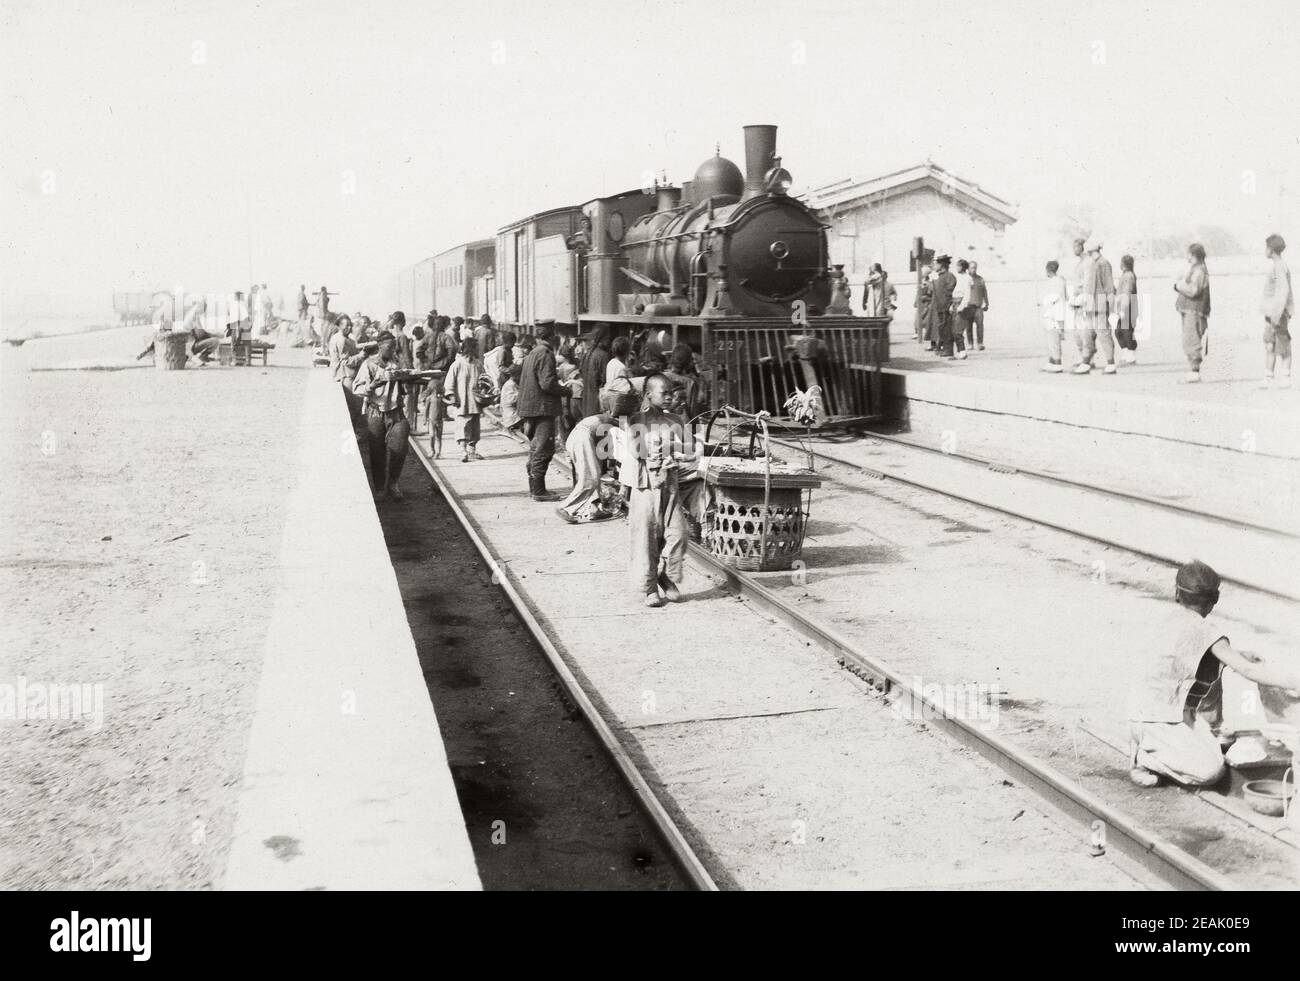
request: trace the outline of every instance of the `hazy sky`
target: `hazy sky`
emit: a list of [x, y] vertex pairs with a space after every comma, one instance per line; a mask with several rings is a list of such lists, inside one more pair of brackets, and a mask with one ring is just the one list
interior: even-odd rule
[[1055, 209], [1089, 206], [1108, 230], [1224, 224], [1251, 241], [1276, 228], [1300, 243], [1300, 43], [1294, 4], [1286, 2], [1017, 3], [681, 2], [321, 2], [0, 0], [4, 140], [0, 165], [4, 295], [48, 292], [106, 296], [113, 288], [183, 284], [195, 290], [243, 288], [251, 273], [275, 292], [328, 283], [343, 308], [383, 306], [397, 268], [529, 213], [640, 185], [646, 170], [685, 180], [719, 140], [724, 154], [743, 164], [740, 126], [757, 122], [780, 125], [778, 150], [800, 186], [873, 175], [930, 158], [1018, 204], [1024, 229], [1052, 223]]

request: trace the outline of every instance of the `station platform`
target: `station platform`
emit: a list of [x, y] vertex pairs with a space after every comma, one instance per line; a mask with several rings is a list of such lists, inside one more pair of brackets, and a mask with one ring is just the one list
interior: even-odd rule
[[1292, 460], [1300, 458], [1300, 429], [1293, 422], [1300, 407], [1300, 374], [1293, 388], [1262, 390], [1263, 348], [1259, 332], [1243, 328], [1217, 330], [1212, 322], [1210, 350], [1197, 384], [1178, 383], [1187, 369], [1178, 337], [1166, 332], [1139, 340], [1137, 365], [1120, 365], [1115, 375], [1103, 375], [1099, 367], [1084, 377], [1068, 373], [1076, 351], [1071, 336], [1066, 338], [1063, 357], [1065, 373], [1045, 374], [1046, 353], [1032, 333], [1019, 328], [1004, 339], [992, 320], [986, 331], [986, 350], [974, 352], [963, 362], [939, 359], [913, 338], [909, 324], [894, 323], [885, 391], [890, 414], [921, 429], [939, 427], [951, 409], [1071, 426], [1101, 435], [1136, 435], [1165, 441]]
[[[1026, 889], [1132, 889], [1140, 886], [1125, 864], [1095, 861], [1061, 817], [986, 763], [896, 716], [860, 681], [787, 625], [749, 608], [718, 574], [688, 558], [679, 603], [648, 609], [627, 587], [628, 529], [624, 520], [568, 525], [549, 506], [529, 500], [523, 471], [528, 448], [485, 424], [479, 462], [459, 462], [453, 422], [445, 432], [443, 458], [425, 465], [448, 490], [492, 555], [493, 574], [508, 579], [721, 888]], [[552, 489], [568, 488], [559, 458], [552, 464]]]
[[130, 328], [85, 337], [32, 342], [0, 351], [4, 417], [0, 451], [9, 481], [0, 509], [0, 602], [13, 613], [0, 627], [0, 683], [78, 685], [97, 694], [98, 717], [3, 719], [7, 770], [0, 795], [0, 880], [7, 888], [303, 890], [478, 889], [479, 879], [443, 745], [339, 387], [301, 350], [277, 349], [267, 367], [216, 367], [166, 372], [132, 364], [141, 331]]

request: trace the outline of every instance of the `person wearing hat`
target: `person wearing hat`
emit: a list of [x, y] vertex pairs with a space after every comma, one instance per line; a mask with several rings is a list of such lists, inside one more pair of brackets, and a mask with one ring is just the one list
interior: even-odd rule
[[1130, 779], [1139, 786], [1154, 787], [1164, 778], [1186, 786], [1205, 786], [1215, 784], [1224, 774], [1223, 751], [1207, 717], [1217, 714], [1221, 697], [1220, 675], [1225, 665], [1257, 684], [1291, 690], [1300, 689], [1300, 671], [1293, 665], [1266, 663], [1262, 658], [1235, 650], [1221, 626], [1208, 617], [1220, 598], [1220, 576], [1204, 562], [1194, 560], [1181, 565], [1175, 577], [1175, 604], [1154, 626], [1154, 630], [1137, 656], [1130, 691], [1129, 711], [1130, 739]]
[[406, 457], [409, 426], [405, 411], [405, 384], [396, 377], [401, 368], [397, 355], [397, 340], [390, 330], [383, 330], [378, 337], [378, 351], [361, 364], [353, 384], [354, 393], [363, 398], [363, 414], [366, 426], [371, 478], [376, 501], [389, 497], [399, 501], [404, 496], [397, 483]]
[[567, 387], [559, 381], [552, 345], [555, 327], [553, 318], [536, 321], [534, 332], [536, 344], [522, 361], [517, 411], [525, 434], [530, 441], [527, 471], [531, 500], [539, 502], [552, 502], [558, 500], [558, 496], [546, 490], [545, 481], [550, 462], [555, 452], [556, 417], [561, 413], [561, 398], [569, 393]]
[[1083, 276], [1082, 302], [1078, 316], [1082, 321], [1076, 330], [1076, 342], [1079, 352], [1079, 360], [1074, 369], [1074, 374], [1087, 374], [1091, 372], [1093, 358], [1099, 349], [1104, 359], [1103, 374], [1112, 375], [1116, 373], [1114, 342], [1109, 321], [1110, 312], [1117, 307], [1115, 300], [1116, 291], [1111, 264], [1101, 255], [1102, 243], [1094, 239], [1085, 245], [1086, 259], [1082, 266]]
[[1280, 362], [1277, 381], [1278, 387], [1290, 387], [1292, 362], [1291, 339], [1289, 332], [1289, 321], [1294, 312], [1294, 301], [1289, 270], [1281, 255], [1287, 245], [1281, 235], [1273, 234], [1266, 239], [1266, 255], [1270, 262], [1270, 269], [1265, 281], [1261, 307], [1265, 320], [1264, 338], [1265, 354], [1265, 376], [1260, 388], [1270, 388], [1274, 382], [1275, 370]]
[[954, 338], [952, 305], [957, 282], [955, 275], [950, 270], [951, 256], [945, 254], [936, 257], [935, 262], [937, 269], [931, 285], [931, 313], [932, 333], [937, 345], [936, 351], [939, 356], [949, 359], [955, 359], [954, 342], [964, 350], [964, 340]]
[[579, 365], [579, 371], [582, 382], [582, 417], [587, 418], [601, 413], [599, 394], [605, 383], [606, 370], [610, 360], [610, 333], [608, 325], [600, 324], [588, 335], [583, 336], [590, 344]]

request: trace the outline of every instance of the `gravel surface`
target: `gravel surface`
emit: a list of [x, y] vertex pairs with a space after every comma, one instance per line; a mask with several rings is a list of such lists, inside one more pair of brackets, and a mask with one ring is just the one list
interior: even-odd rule
[[484, 889], [547, 889], [661, 890], [686, 888], [646, 818], [576, 709], [569, 703], [545, 656], [513, 610], [422, 465], [411, 453], [401, 481], [406, 500], [381, 504], [379, 516], [437, 717]]
[[[996, 731], [1051, 763], [1147, 826], [1243, 882], [1268, 889], [1300, 886], [1300, 853], [1173, 787], [1144, 791], [1129, 784], [1122, 756], [1089, 732], [1125, 742], [1128, 673], [1145, 629], [1171, 604], [1173, 570], [1126, 553], [927, 492], [846, 472], [844, 466], [824, 465], [819, 472], [831, 479], [815, 494], [801, 574], [762, 574], [759, 578], [809, 614], [826, 621], [891, 666], [925, 684], [995, 687], [1005, 693], [999, 700]], [[1274, 657], [1295, 657], [1300, 650], [1300, 605], [1228, 586], [1215, 615], [1238, 647]], [[866, 443], [835, 451], [869, 466], [874, 449]], [[1237, 697], [1224, 699], [1229, 721], [1247, 722]], [[1243, 691], [1240, 680], [1229, 679], [1230, 694]]]
[[571, 527], [522, 493], [521, 449], [492, 431], [479, 447], [489, 459], [468, 465], [451, 458], [438, 464], [557, 644], [595, 698], [722, 888], [1134, 889], [1150, 882], [1117, 856], [1091, 857], [1087, 830], [1059, 816], [992, 766], [918, 719], [905, 718], [794, 631], [761, 615], [724, 585], [687, 566], [682, 603], [649, 610], [624, 590], [627, 526], [621, 521]]
[[229, 842], [279, 553], [284, 491], [293, 482], [294, 445], [306, 372], [301, 364], [239, 369], [80, 371], [30, 371], [75, 362], [114, 363], [138, 353], [142, 328], [0, 347], [1, 454], [7, 489], [0, 503], [0, 606], [0, 685], [82, 685], [102, 697], [102, 726], [92, 717], [44, 719], [29, 701], [28, 718], [0, 718], [6, 765], [0, 768], [0, 884], [8, 888], [209, 888], [220, 876]]

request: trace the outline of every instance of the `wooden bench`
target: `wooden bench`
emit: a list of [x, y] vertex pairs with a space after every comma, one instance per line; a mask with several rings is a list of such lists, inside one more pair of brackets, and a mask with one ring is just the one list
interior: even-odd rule
[[220, 359], [222, 364], [232, 363], [238, 366], [250, 366], [260, 359], [260, 364], [265, 367], [268, 363], [268, 352], [275, 347], [274, 343], [258, 339], [242, 339], [234, 341], [226, 337], [222, 342], [220, 348]]

